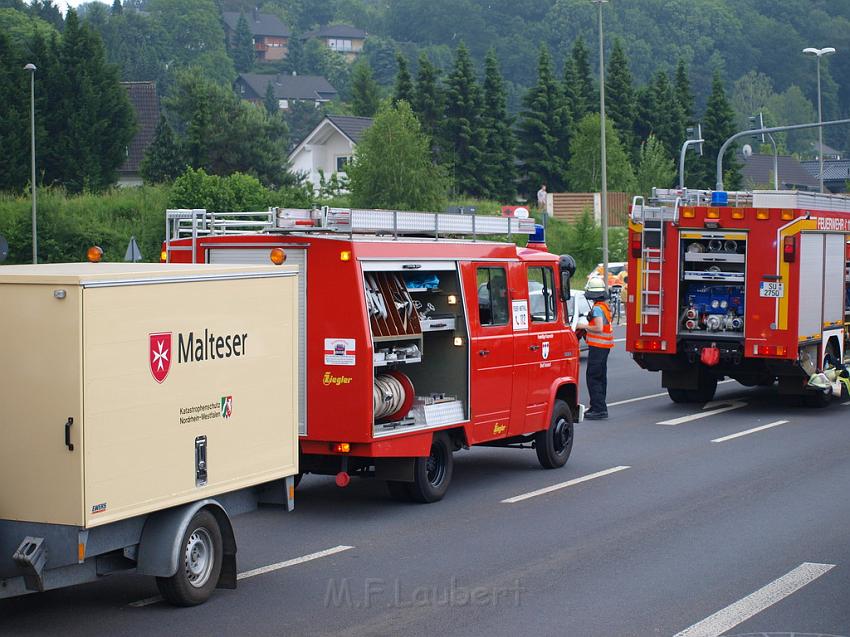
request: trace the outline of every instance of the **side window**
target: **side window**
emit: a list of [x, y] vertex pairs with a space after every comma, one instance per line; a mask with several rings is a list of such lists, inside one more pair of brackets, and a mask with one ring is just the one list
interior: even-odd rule
[[507, 325], [509, 316], [506, 273], [505, 268], [497, 267], [483, 267], [477, 269], [477, 289], [479, 313], [479, 321], [482, 326], [495, 325]]
[[527, 267], [530, 312], [532, 322], [551, 322], [557, 320], [557, 305], [555, 300], [554, 273], [552, 267]]

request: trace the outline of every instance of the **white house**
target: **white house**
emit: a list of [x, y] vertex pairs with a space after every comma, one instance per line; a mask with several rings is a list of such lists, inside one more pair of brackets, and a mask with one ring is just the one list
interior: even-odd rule
[[320, 184], [320, 173], [323, 173], [326, 179], [330, 178], [334, 173], [344, 175], [346, 163], [352, 158], [356, 144], [360, 139], [364, 130], [372, 124], [372, 118], [334, 115], [324, 118], [289, 155], [290, 169], [293, 173], [306, 175], [309, 181], [317, 189]]

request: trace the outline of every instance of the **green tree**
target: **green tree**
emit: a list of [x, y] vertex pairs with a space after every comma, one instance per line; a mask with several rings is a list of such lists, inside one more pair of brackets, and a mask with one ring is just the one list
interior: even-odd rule
[[637, 192], [648, 198], [653, 187], [666, 188], [673, 186], [676, 175], [674, 161], [667, 153], [663, 145], [654, 135], [650, 135], [646, 142], [641, 145], [639, 156], [639, 161], [636, 178], [636, 184]]
[[114, 0], [111, 9], [111, 15], [115, 16], [123, 13], [123, 6], [120, 0]]
[[403, 100], [412, 105], [413, 101], [413, 83], [410, 73], [408, 69], [407, 60], [403, 54], [399, 52], [396, 57], [398, 68], [394, 90], [393, 101], [396, 102]]
[[235, 67], [238, 72], [248, 72], [253, 66], [255, 57], [253, 37], [244, 12], [240, 12], [235, 31], [232, 49], [233, 58]]
[[0, 116], [0, 139], [2, 143], [3, 151], [0, 155], [0, 191], [22, 191], [30, 179], [29, 162], [22, 159], [29, 157], [29, 111], [27, 103], [29, 99], [29, 73], [22, 68], [25, 64], [20, 51], [14, 48], [5, 33], [0, 32], [0, 59], [5, 61], [0, 67], [0, 95], [4, 96], [3, 112]]
[[288, 109], [284, 116], [289, 131], [291, 142], [289, 146], [290, 150], [303, 140], [322, 120], [325, 116], [326, 112], [323, 107], [316, 108], [312, 102], [296, 100], [298, 101], [291, 101]]
[[443, 169], [431, 161], [429, 140], [421, 131], [419, 123], [407, 102], [402, 101], [395, 105], [385, 104], [377, 115], [371, 127], [366, 130], [356, 147], [354, 159], [347, 169], [350, 182], [352, 206], [359, 207], [410, 210], [441, 210], [446, 203], [447, 181]]
[[674, 89], [665, 71], [659, 71], [654, 78], [653, 87], [655, 102], [652, 130], [658, 139], [664, 146], [670, 156], [676, 156], [686, 136], [685, 131], [686, 127], [685, 116]]
[[165, 116], [161, 114], [154, 137], [143, 158], [140, 167], [140, 172], [145, 182], [150, 183], [165, 183], [173, 181], [185, 170], [186, 164], [176, 140], [174, 133]]
[[[570, 185], [573, 191], [584, 192], [598, 192], [601, 188], [600, 116], [592, 112], [578, 123], [571, 145], [571, 157], [569, 163]], [[635, 175], [628, 156], [622, 146], [610, 120], [606, 119], [607, 183], [609, 190], [631, 193], [635, 188]]]
[[57, 31], [51, 24], [39, 18], [27, 16], [25, 12], [9, 8], [0, 8], [0, 32], [4, 33], [18, 50], [25, 51], [33, 36], [37, 33], [44, 39], [49, 40]]
[[572, 120], [570, 110], [563, 97], [563, 93], [553, 73], [548, 49], [541, 45], [538, 62], [538, 75], [536, 85], [528, 90], [523, 98], [523, 107], [519, 121], [520, 139], [519, 154], [524, 163], [526, 178], [524, 187], [527, 194], [536, 192], [541, 184], [546, 184], [550, 193], [566, 190]]
[[204, 77], [223, 85], [229, 86], [235, 76], [233, 62], [227, 54], [225, 43], [225, 37], [219, 11], [215, 0], [182, 0], [178, 3], [171, 0], [149, 0], [147, 8], [151, 15], [163, 30], [165, 35], [165, 48], [170, 53], [171, 68], [193, 68]]
[[85, 189], [97, 191], [112, 185], [116, 180], [116, 169], [126, 160], [126, 149], [136, 130], [135, 118], [126, 90], [120, 85], [117, 68], [107, 63], [101, 40], [91, 28], [80, 23], [74, 10], [68, 10], [62, 42], [58, 52], [58, 66], [50, 71], [55, 76], [50, 79], [52, 116], [47, 125], [53, 163], [45, 167], [45, 181], [49, 183], [61, 183], [71, 192], [79, 192]]
[[419, 66], [413, 98], [412, 107], [421, 124], [423, 133], [430, 138], [432, 149], [432, 155], [436, 160], [439, 156], [439, 145], [441, 137], [441, 130], [444, 107], [443, 95], [439, 85], [439, 72], [425, 53], [421, 53], [419, 59]]
[[635, 148], [634, 135], [635, 113], [635, 95], [633, 79], [621, 40], [616, 38], [610, 55], [606, 77], [606, 116], [610, 118], [623, 146], [631, 155]]
[[487, 144], [488, 131], [484, 128], [482, 120], [482, 92], [477, 80], [472, 59], [466, 45], [461, 43], [456, 50], [454, 66], [446, 81], [445, 104], [445, 131], [446, 157], [450, 163], [450, 173], [453, 178], [455, 187], [458, 192], [477, 197], [483, 196], [486, 192], [486, 186], [482, 179], [486, 167], [484, 163], [484, 149]]
[[575, 70], [575, 90], [577, 97], [576, 107], [572, 114], [576, 122], [581, 120], [586, 114], [597, 110], [598, 98], [592, 77], [588, 51], [582, 37], [578, 36], [571, 51], [571, 57]]
[[279, 102], [275, 94], [274, 86], [274, 82], [268, 81], [266, 89], [263, 103], [267, 112], [270, 116], [278, 113], [279, 109]]
[[310, 39], [304, 47], [304, 72], [325, 77], [338, 92], [344, 100], [349, 96], [352, 70], [342, 54], [331, 49], [317, 39]]
[[305, 73], [305, 51], [303, 39], [300, 32], [293, 31], [288, 41], [287, 55], [284, 62], [284, 66], [287, 72], [291, 73], [300, 74]]
[[686, 64], [684, 58], [679, 58], [676, 69], [674, 83], [676, 96], [684, 116], [686, 123], [693, 123], [695, 114], [695, 99], [691, 87]]
[[355, 115], [366, 117], [373, 117], [379, 108], [380, 102], [380, 91], [378, 86], [372, 76], [371, 68], [366, 60], [359, 60], [354, 66], [352, 71], [351, 88], [351, 95], [352, 109]]
[[513, 200], [516, 194], [517, 172], [515, 162], [516, 139], [513, 130], [513, 123], [507, 112], [507, 105], [505, 89], [495, 52], [492, 48], [486, 56], [485, 63], [483, 118], [483, 126], [488, 131], [487, 142], [484, 151], [484, 160], [487, 189], [486, 197], [509, 202]]
[[108, 61], [119, 66], [123, 81], [156, 81], [160, 91], [167, 87], [167, 65], [169, 53], [166, 49], [166, 35], [158, 23], [151, 18], [138, 12], [127, 10], [118, 15], [112, 15], [102, 33]]
[[[720, 72], [715, 70], [712, 81], [712, 90], [708, 100], [703, 120], [704, 154], [697, 163], [697, 167], [694, 178], [702, 188], [714, 188], [716, 181], [716, 161], [720, 148], [724, 142], [736, 132], [734, 112], [727, 99]], [[735, 157], [735, 145], [731, 144], [723, 157], [724, 175], [724, 187], [730, 190], [740, 188], [741, 182], [740, 166]]]

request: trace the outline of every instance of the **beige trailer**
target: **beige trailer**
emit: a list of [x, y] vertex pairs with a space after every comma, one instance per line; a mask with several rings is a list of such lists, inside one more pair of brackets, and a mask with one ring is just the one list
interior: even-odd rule
[[292, 478], [298, 471], [297, 269], [292, 267], [152, 264], [61, 264], [0, 267], [0, 333], [4, 334], [0, 376], [0, 598], [65, 585], [124, 568], [156, 576], [167, 599], [185, 605], [203, 601], [215, 586], [235, 587], [235, 540], [228, 516], [250, 508], [262, 497], [291, 505]]

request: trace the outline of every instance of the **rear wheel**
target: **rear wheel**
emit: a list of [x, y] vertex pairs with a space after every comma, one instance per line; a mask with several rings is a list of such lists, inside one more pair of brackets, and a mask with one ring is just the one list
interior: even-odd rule
[[173, 576], [166, 578], [157, 578], [157, 585], [163, 597], [170, 603], [180, 606], [193, 606], [205, 602], [210, 596], [217, 585], [222, 565], [223, 549], [221, 532], [215, 516], [208, 510], [202, 509], [193, 516], [183, 536], [177, 571]]
[[717, 378], [703, 375], [699, 380], [699, 387], [695, 390], [688, 390], [688, 394], [690, 402], [704, 403], [713, 400], [716, 392], [717, 384]]
[[447, 491], [452, 478], [453, 468], [453, 452], [448, 436], [443, 433], [436, 433], [433, 439], [429, 456], [416, 458], [414, 464], [414, 481], [406, 486], [412, 500], [423, 503], [429, 503], [441, 500]]
[[667, 388], [668, 395], [671, 400], [676, 403], [686, 403], [691, 401], [688, 390], [677, 388]]
[[542, 467], [546, 469], [558, 468], [565, 465], [570, 455], [573, 444], [574, 432], [572, 413], [567, 404], [561, 400], [555, 400], [550, 425], [546, 430], [540, 431], [535, 434], [535, 447], [538, 459]]
[[386, 484], [388, 492], [392, 499], [400, 501], [410, 501], [411, 497], [408, 488], [409, 483], [398, 481], [387, 480]]

